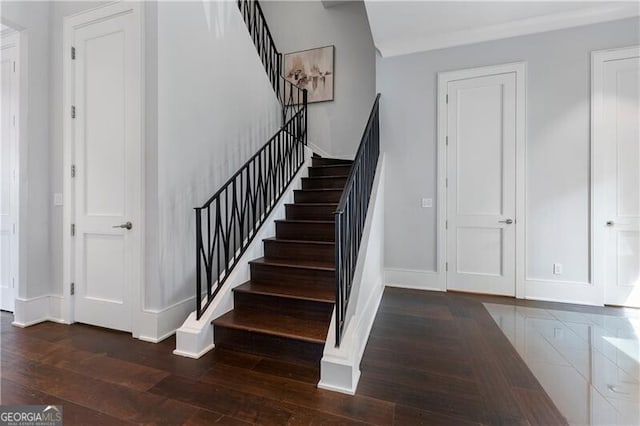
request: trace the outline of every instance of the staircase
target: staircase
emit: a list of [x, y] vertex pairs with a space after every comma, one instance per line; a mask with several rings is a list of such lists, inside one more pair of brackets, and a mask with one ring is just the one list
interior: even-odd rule
[[352, 165], [352, 161], [314, 157], [307, 177], [302, 179], [302, 189], [294, 191], [294, 203], [286, 205], [286, 219], [276, 221], [276, 238], [263, 239], [264, 257], [250, 261], [251, 280], [233, 289], [234, 309], [213, 321], [215, 343], [216, 347], [252, 353], [288, 361], [314, 365], [318, 368], [322, 355], [335, 301], [335, 236], [334, 215]]

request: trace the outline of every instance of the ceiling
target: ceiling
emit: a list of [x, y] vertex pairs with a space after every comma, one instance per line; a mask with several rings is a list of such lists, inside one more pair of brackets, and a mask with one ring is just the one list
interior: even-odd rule
[[365, 4], [374, 42], [381, 54], [386, 57], [480, 42], [485, 41], [590, 24], [640, 15], [640, 2], [514, 1], [383, 1], [365, 0]]

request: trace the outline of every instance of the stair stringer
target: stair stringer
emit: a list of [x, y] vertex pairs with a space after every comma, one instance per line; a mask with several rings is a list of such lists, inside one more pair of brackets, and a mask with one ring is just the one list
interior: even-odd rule
[[263, 256], [264, 250], [263, 239], [275, 236], [275, 220], [285, 218], [285, 204], [293, 202], [295, 189], [301, 189], [302, 178], [308, 176], [308, 168], [311, 164], [312, 151], [305, 146], [305, 161], [276, 205], [224, 283], [215, 299], [203, 314], [198, 321], [196, 311], [191, 312], [181, 327], [176, 330], [176, 347], [173, 354], [190, 358], [198, 359], [214, 348], [214, 332], [212, 321], [230, 311], [234, 308], [233, 289], [250, 279], [250, 261]]
[[381, 152], [372, 189], [359, 255], [357, 260], [353, 283], [346, 316], [346, 321], [340, 347], [336, 349], [335, 308], [332, 317], [321, 362], [319, 388], [354, 395], [356, 390], [360, 375], [360, 364], [373, 323], [383, 294], [384, 285], [384, 154]]

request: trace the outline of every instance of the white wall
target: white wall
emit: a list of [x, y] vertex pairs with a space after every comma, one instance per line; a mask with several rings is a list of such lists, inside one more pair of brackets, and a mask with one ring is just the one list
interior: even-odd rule
[[[147, 252], [145, 262], [146, 275], [144, 308], [155, 313], [194, 296], [195, 253], [193, 207], [201, 204], [274, 133], [279, 124], [279, 110], [277, 101], [234, 2], [191, 2], [161, 3], [145, 2], [145, 151]], [[29, 272], [26, 297], [62, 293], [62, 208], [53, 206], [53, 194], [62, 192], [63, 181], [62, 134], [63, 21], [64, 17], [98, 6], [103, 2], [2, 3], [2, 16], [27, 29], [29, 40], [29, 132], [28, 177], [28, 206], [22, 209], [30, 215], [24, 222], [29, 244], [27, 260], [22, 263]]]
[[155, 240], [155, 252], [147, 254], [157, 258], [158, 276], [147, 283], [146, 302], [147, 308], [162, 308], [195, 296], [195, 225], [193, 208], [203, 203], [263, 144], [274, 134], [280, 123], [278, 103], [235, 2], [162, 2], [157, 4], [157, 206], [146, 207], [157, 211], [157, 228], [147, 228], [147, 234]]
[[49, 239], [49, 169], [50, 138], [49, 131], [49, 77], [48, 73], [49, 57], [50, 2], [2, 2], [1, 7], [2, 22], [21, 29], [20, 134], [20, 254], [19, 292], [17, 296], [24, 299], [30, 299], [49, 294], [50, 272]]
[[[640, 20], [634, 18], [619, 21], [391, 58], [377, 58], [377, 86], [383, 97], [381, 101], [381, 133], [383, 149], [387, 154], [386, 221], [386, 268], [416, 271], [435, 271], [436, 265], [436, 72], [519, 61], [527, 61], [527, 94], [526, 175], [527, 223], [526, 258], [528, 279], [589, 282], [589, 117], [590, 51], [640, 43]], [[422, 197], [434, 199], [434, 208], [422, 209], [419, 202]], [[564, 275], [552, 275], [552, 265], [555, 261], [564, 265]]]
[[375, 95], [375, 51], [363, 2], [347, 2], [338, 6], [325, 9], [320, 1], [266, 1], [261, 3], [266, 19], [275, 41], [276, 47], [283, 53], [330, 45], [335, 45], [334, 66], [335, 70], [334, 91], [334, 101], [309, 104], [309, 142], [316, 145], [330, 156], [353, 158], [361, 138]]

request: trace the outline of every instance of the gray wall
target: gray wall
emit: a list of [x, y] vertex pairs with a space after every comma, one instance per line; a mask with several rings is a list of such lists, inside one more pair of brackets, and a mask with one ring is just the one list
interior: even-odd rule
[[5, 23], [21, 30], [20, 123], [20, 246], [19, 298], [32, 298], [49, 294], [51, 259], [49, 255], [49, 207], [51, 199], [49, 192], [49, 161], [50, 145], [49, 122], [49, 55], [50, 2], [2, 2], [1, 16]]
[[261, 3], [266, 19], [278, 49], [284, 53], [335, 44], [335, 60], [334, 101], [311, 104], [309, 108], [309, 141], [333, 156], [353, 158], [361, 137], [375, 94], [375, 51], [363, 2], [346, 2], [342, 5], [325, 9], [320, 1], [307, 1], [295, 2], [270, 1]]
[[[436, 270], [436, 208], [420, 208], [421, 197], [436, 199], [436, 77], [438, 72], [519, 61], [527, 61], [526, 204], [527, 224], [526, 229], [527, 275], [529, 279], [587, 282], [589, 278], [589, 213], [590, 51], [631, 45], [640, 43], [640, 21], [635, 18], [607, 23], [403, 56], [377, 59], [377, 87], [381, 94], [381, 129], [383, 149], [387, 154], [386, 211], [386, 268], [431, 271]], [[564, 274], [559, 276], [551, 274], [554, 261], [564, 264]]]
[[[193, 296], [195, 263], [193, 207], [201, 204], [251, 155], [275, 132], [279, 122], [278, 104], [234, 2], [171, 2], [145, 3], [145, 126], [146, 210], [145, 309], [161, 309]], [[94, 2], [3, 3], [2, 16], [26, 28], [29, 41], [29, 95], [27, 171], [22, 189], [28, 204], [22, 211], [29, 217], [23, 222], [23, 231], [28, 241], [28, 254], [20, 260], [30, 274], [23, 298], [62, 293], [62, 208], [53, 206], [53, 193], [62, 192], [63, 178], [62, 89], [63, 67], [62, 55], [63, 17], [100, 5]]]

